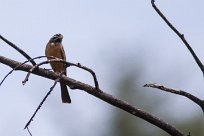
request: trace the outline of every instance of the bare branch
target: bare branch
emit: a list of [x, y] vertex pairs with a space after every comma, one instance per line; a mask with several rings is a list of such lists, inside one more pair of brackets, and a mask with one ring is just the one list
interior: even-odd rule
[[203, 112], [204, 112], [204, 101], [202, 100], [201, 100], [195, 96], [191, 94], [184, 91], [171, 88], [165, 87], [165, 86], [154, 83], [155, 84], [145, 84], [144, 87], [148, 87], [155, 88], [168, 92], [180, 95], [185, 97], [189, 99], [200, 106]]
[[30, 62], [33, 64], [31, 65], [36, 65], [35, 61], [31, 59], [31, 57], [25, 52], [14, 44], [5, 38], [1, 35], [0, 34], [0, 39], [1, 39], [9, 45], [15, 49], [27, 59], [31, 61]]
[[39, 109], [40, 111], [40, 109], [47, 98], [51, 93], [59, 80], [60, 80], [64, 72], [63, 71], [55, 81], [53, 85], [50, 89], [50, 90], [43, 99], [40, 103], [39, 105], [30, 119], [27, 123], [24, 128], [25, 130], [27, 128], [28, 129], [29, 124], [30, 126], [31, 120], [32, 122], [34, 118], [38, 111]]
[[37, 64], [30, 69], [27, 74], [24, 80], [22, 82], [24, 86], [25, 84], [28, 80], [31, 73], [39, 67], [40, 65], [47, 64], [49, 63], [49, 59], [48, 61], [40, 62], [42, 63]]
[[25, 63], [32, 61], [30, 60], [34, 60], [37, 59], [42, 58], [47, 56], [40, 56], [33, 58], [22, 63], [14, 68], [10, 71], [8, 71], [10, 72], [6, 74], [6, 75], [0, 83], [0, 87], [1, 86], [7, 77], [14, 71], [18, 69], [18, 67], [19, 67], [24, 64], [27, 64]]
[[[74, 64], [75, 63], [66, 62], [71, 66], [75, 66], [79, 68], [83, 69], [91, 73], [93, 77], [96, 89], [99, 91], [100, 91], [98, 82], [95, 72], [89, 68], [81, 65], [80, 63]], [[73, 89], [73, 88], [72, 87], [72, 89]]]
[[30, 136], [32, 136], [32, 134], [28, 127], [26, 128]]
[[[149, 113], [142, 110], [129, 104], [128, 103], [117, 98], [101, 90], [99, 92], [96, 88], [89, 85], [64, 76], [61, 79], [62, 82], [69, 86], [73, 86], [77, 89], [82, 90], [104, 101], [127, 112], [133, 115], [143, 119], [152, 124], [162, 129], [168, 133], [169, 134], [175, 136], [185, 136], [181, 132], [174, 127], [160, 119], [154, 116]], [[56, 73], [40, 68], [39, 69], [32, 72], [33, 74], [54, 80], [58, 78], [58, 76]], [[3, 57], [4, 56], [0, 56], [0, 63], [2, 63], [13, 68], [14, 68], [20, 64], [22, 63]], [[28, 72], [33, 66], [25, 64], [23, 64], [17, 69], [19, 70]]]
[[[44, 61], [34, 66], [32, 67], [34, 68], [31, 68], [26, 76], [27, 77], [23, 80], [25, 81], [22, 81], [23, 85], [27, 82], [30, 75], [35, 69], [44, 64], [47, 64], [51, 62], [60, 62], [65, 64], [69, 67], [70, 66], [74, 66], [80, 68], [89, 72], [90, 72], [93, 77], [96, 89], [99, 91], [100, 91], [98, 82], [95, 72], [89, 68], [81, 65], [80, 63], [75, 64], [70, 62], [64, 61], [66, 60], [59, 59], [55, 57], [50, 56], [50, 58], [53, 58], [50, 60]], [[70, 86], [71, 89], [75, 89], [75, 88], [74, 86]]]
[[155, 4], [155, 0], [151, 0], [151, 3], [153, 7], [155, 10], [159, 15], [167, 24], [178, 36], [183, 42], [190, 52], [197, 64], [201, 70], [204, 76], [204, 67], [202, 63], [197, 56], [193, 50], [190, 45], [187, 41], [184, 36], [184, 34], [181, 34], [168, 20], [164, 15], [157, 7]]

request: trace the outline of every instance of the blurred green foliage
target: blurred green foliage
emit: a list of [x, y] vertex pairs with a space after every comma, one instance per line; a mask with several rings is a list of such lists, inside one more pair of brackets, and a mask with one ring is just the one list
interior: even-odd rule
[[[144, 72], [145, 72], [142, 67], [136, 70], [131, 70], [125, 69], [129, 72], [122, 75], [116, 84], [116, 88], [117, 92], [116, 93], [117, 97], [127, 101], [133, 105], [139, 106], [139, 108], [141, 108], [148, 112], [152, 113], [156, 110], [160, 111], [165, 104], [164, 99], [168, 101], [168, 98], [162, 98], [159, 96], [148, 94], [150, 95], [146, 94], [147, 89], [142, 87], [142, 83], [139, 81], [144, 77], [142, 76]], [[167, 133], [153, 125], [143, 120], [129, 114], [119, 109], [115, 108], [114, 108], [111, 116], [110, 135], [115, 136], [165, 136], [169, 136]], [[203, 118], [200, 117], [193, 114], [192, 117], [184, 121], [178, 120], [172, 124], [174, 126], [179, 130], [185, 134], [188, 135], [189, 131], [191, 135], [192, 136], [203, 136], [204, 134], [204, 122]], [[165, 121], [165, 117], [174, 116], [172, 115], [167, 114], [161, 117]], [[185, 116], [185, 113], [182, 115], [180, 116]]]

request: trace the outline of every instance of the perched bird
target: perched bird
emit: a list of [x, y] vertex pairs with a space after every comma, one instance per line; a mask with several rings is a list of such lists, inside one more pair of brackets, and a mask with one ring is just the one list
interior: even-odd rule
[[[48, 60], [52, 58], [48, 58], [51, 56], [64, 60], [66, 60], [66, 58], [65, 51], [64, 51], [62, 43], [63, 35], [59, 34], [55, 34], [54, 36], [50, 38], [49, 42], [48, 42], [46, 47], [45, 52], [46, 55]], [[71, 101], [66, 84], [65, 84], [61, 82], [60, 81], [61, 91], [61, 98], [63, 103], [71, 103]], [[54, 72], [61, 73], [61, 72], [65, 72], [65, 76], [66, 74], [66, 65], [64, 63], [58, 62], [51, 62], [50, 64]]]

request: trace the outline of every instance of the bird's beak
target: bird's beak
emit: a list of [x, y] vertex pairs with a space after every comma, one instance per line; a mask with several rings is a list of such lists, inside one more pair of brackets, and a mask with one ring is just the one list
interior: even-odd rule
[[63, 39], [63, 35], [60, 34], [58, 38], [62, 40]]

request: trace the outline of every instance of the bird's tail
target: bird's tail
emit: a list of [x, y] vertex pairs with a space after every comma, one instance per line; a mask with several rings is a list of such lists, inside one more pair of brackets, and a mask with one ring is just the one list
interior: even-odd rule
[[61, 82], [60, 81], [61, 91], [61, 98], [63, 103], [71, 103], [71, 99], [68, 92], [67, 86]]

